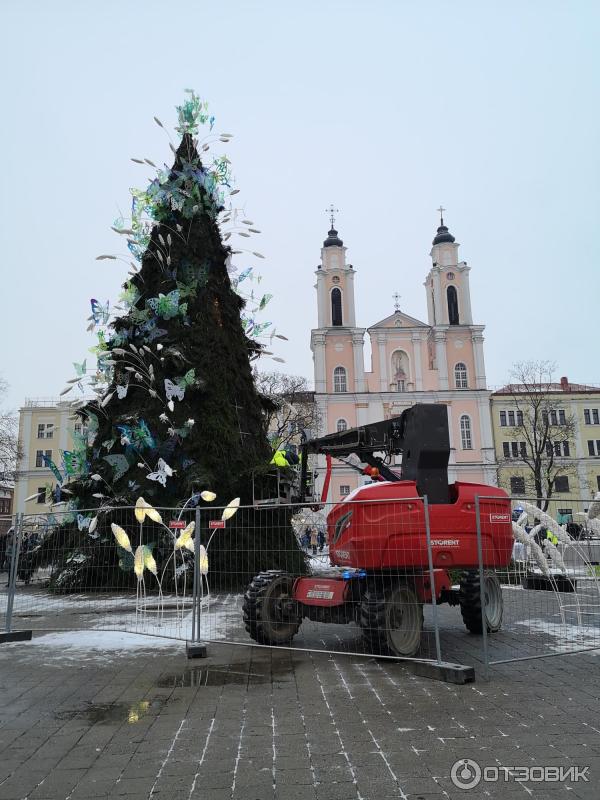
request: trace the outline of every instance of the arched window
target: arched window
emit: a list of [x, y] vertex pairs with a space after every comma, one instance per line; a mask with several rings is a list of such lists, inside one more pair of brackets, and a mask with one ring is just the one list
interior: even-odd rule
[[403, 392], [407, 390], [407, 385], [409, 381], [409, 367], [407, 354], [401, 350], [397, 350], [393, 352], [391, 359], [392, 375], [392, 385], [396, 392]]
[[342, 326], [342, 297], [340, 288], [335, 287], [331, 292], [332, 323], [333, 326]]
[[343, 367], [336, 367], [334, 370], [334, 393], [343, 393], [347, 392], [347, 386], [346, 369]]
[[454, 371], [455, 375], [455, 385], [457, 389], [467, 389], [468, 387], [467, 369], [465, 363], [460, 362], [455, 365]]
[[346, 431], [348, 427], [347, 422], [345, 419], [338, 419], [337, 424], [337, 432], [341, 432]]
[[473, 450], [472, 444], [471, 421], [468, 415], [462, 415], [460, 418], [461, 446], [463, 450]]
[[452, 325], [459, 325], [459, 318], [458, 297], [456, 288], [453, 286], [448, 286], [447, 291], [448, 312], [449, 324]]

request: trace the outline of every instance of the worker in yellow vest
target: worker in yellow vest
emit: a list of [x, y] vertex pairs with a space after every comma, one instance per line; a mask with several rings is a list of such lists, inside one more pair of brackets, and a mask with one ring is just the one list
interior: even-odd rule
[[559, 540], [557, 536], [549, 529], [547, 529], [546, 534], [546, 540], [550, 541], [553, 545], [557, 546], [559, 542]]

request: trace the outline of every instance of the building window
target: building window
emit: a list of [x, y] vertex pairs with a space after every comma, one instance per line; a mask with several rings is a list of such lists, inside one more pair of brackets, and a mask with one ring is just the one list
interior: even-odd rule
[[508, 414], [508, 424], [511, 428], [515, 426], [515, 412], [513, 411], [509, 411]]
[[38, 487], [38, 493], [36, 501], [37, 504], [41, 504], [45, 503], [46, 493], [46, 487]]
[[547, 410], [542, 412], [542, 417], [545, 424], [547, 425], [549, 424], [553, 426], [562, 425], [566, 425], [566, 414], [564, 409], [560, 409], [557, 411], [552, 409], [548, 414]]
[[465, 363], [460, 362], [455, 365], [455, 384], [457, 389], [468, 389], [467, 369]]
[[597, 484], [598, 491], [600, 491], [600, 475], [599, 475], [596, 476]]
[[461, 441], [461, 446], [463, 450], [472, 450], [471, 420], [467, 415], [463, 415], [460, 419]]
[[525, 495], [525, 478], [522, 476], [511, 476], [510, 481], [510, 490], [512, 495]]
[[596, 440], [588, 440], [587, 445], [588, 443], [588, 451], [590, 456], [600, 456], [600, 439]]
[[569, 480], [568, 476], [556, 476], [554, 484], [554, 488], [555, 492], [560, 493], [566, 493], [570, 491], [569, 486]]
[[340, 485], [340, 495], [343, 496], [347, 496], [350, 492], [350, 486], [348, 485]]
[[513, 458], [517, 459], [525, 457], [527, 452], [526, 447], [526, 442], [523, 441], [519, 442], [514, 441], [510, 442], [505, 441], [503, 444], [503, 454], [506, 459]]
[[48, 439], [53, 438], [53, 430], [54, 426], [53, 423], [43, 423], [39, 424], [38, 423], [37, 438], [42, 439], [46, 438]]
[[337, 432], [342, 432], [347, 430], [347, 423], [345, 419], [339, 419], [337, 422]]
[[334, 371], [334, 393], [343, 393], [347, 392], [347, 386], [346, 369], [343, 367], [336, 367]]
[[447, 289], [448, 315], [450, 325], [459, 325], [458, 295], [455, 286], [449, 286]]
[[505, 427], [507, 426], [507, 415], [506, 411], [500, 411], [500, 426]]
[[36, 450], [36, 467], [41, 467], [45, 466], [44, 461], [44, 457], [50, 460], [52, 459], [52, 450], [45, 450], [47, 451], [40, 450]]
[[342, 297], [340, 288], [335, 287], [331, 293], [332, 322], [332, 326], [342, 326]]
[[600, 424], [600, 418], [599, 409], [595, 408], [593, 409], [584, 409], [584, 421], [586, 425], [592, 424], [596, 425]]

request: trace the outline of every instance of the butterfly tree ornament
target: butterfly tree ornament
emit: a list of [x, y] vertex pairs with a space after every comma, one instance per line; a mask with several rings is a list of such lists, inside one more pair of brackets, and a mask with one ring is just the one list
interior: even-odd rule
[[161, 458], [159, 458], [156, 471], [150, 473], [146, 476], [148, 480], [157, 481], [164, 487], [166, 486], [167, 477], [172, 477], [175, 471]]

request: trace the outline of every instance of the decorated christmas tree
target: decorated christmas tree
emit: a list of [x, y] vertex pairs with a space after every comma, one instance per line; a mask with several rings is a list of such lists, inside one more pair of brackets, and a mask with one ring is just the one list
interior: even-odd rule
[[[133, 565], [115, 547], [113, 556], [107, 556], [112, 508], [134, 505], [140, 496], [154, 507], [175, 508], [214, 500], [216, 505], [253, 503], [253, 481], [259, 485], [268, 469], [271, 453], [265, 430], [264, 402], [254, 386], [251, 364], [265, 350], [259, 339], [270, 323], [259, 323], [254, 317], [269, 301], [269, 295], [242, 297], [240, 284], [252, 278], [252, 268], [234, 268], [231, 258], [237, 254], [224, 242], [237, 232], [245, 238], [258, 231], [224, 203], [231, 191], [228, 159], [222, 155], [204, 166], [198, 152], [208, 153], [212, 139], [229, 140], [228, 133], [198, 141], [199, 127], [214, 125], [204, 105], [193, 92], [178, 110], [179, 147], [173, 147], [174, 164], [158, 172], [145, 191], [132, 190], [132, 220], [118, 219], [113, 227], [137, 259], [123, 287], [118, 315], [112, 319], [110, 306], [93, 299], [90, 329], [97, 329], [97, 372], [90, 381], [98, 399], [72, 401], [81, 426], [73, 451], [64, 454], [61, 466], [49, 463], [58, 481], [51, 503], [65, 503], [71, 517], [53, 530], [41, 550], [41, 560], [53, 553], [55, 583], [66, 588], [112, 583], [115, 570], [130, 571]], [[284, 510], [267, 514], [257, 511], [249, 523], [249, 511], [232, 519], [214, 546], [215, 569], [243, 581], [261, 568], [278, 566], [276, 552], [289, 563], [290, 554], [296, 553], [296, 569], [303, 563]], [[81, 383], [87, 370], [84, 360], [63, 395]], [[156, 544], [156, 559], [171, 549], [170, 541]], [[56, 553], [69, 553], [69, 563], [56, 564]], [[106, 254], [100, 261], [118, 258]], [[154, 166], [148, 159], [133, 159]]]

